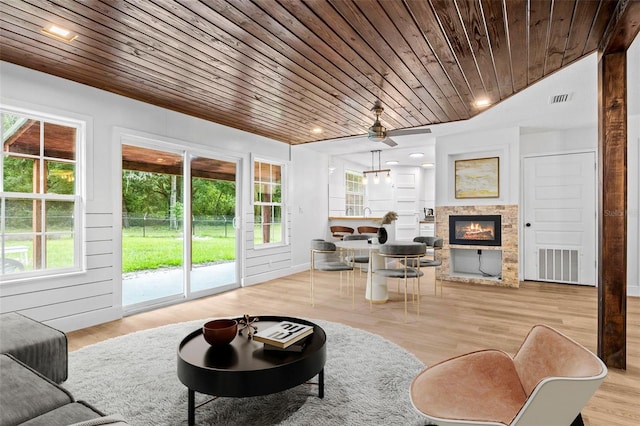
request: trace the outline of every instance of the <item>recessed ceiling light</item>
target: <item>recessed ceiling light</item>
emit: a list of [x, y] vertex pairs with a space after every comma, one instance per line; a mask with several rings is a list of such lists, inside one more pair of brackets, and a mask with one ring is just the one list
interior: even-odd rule
[[421, 166], [425, 168], [427, 168], [434, 167], [434, 163], [423, 163]]
[[78, 35], [69, 30], [53, 24], [49, 24], [40, 30], [45, 34], [62, 40], [66, 42], [70, 42], [76, 39]]
[[484, 107], [489, 105], [490, 103], [489, 99], [483, 98], [475, 101], [475, 106], [478, 107]]
[[412, 153], [408, 155], [412, 158], [421, 158], [425, 155], [422, 153]]
[[315, 127], [310, 130], [310, 133], [318, 135], [319, 134], [323, 133], [323, 129], [319, 127]]
[[389, 160], [384, 164], [389, 165], [398, 165], [399, 163], [399, 161], [395, 160]]

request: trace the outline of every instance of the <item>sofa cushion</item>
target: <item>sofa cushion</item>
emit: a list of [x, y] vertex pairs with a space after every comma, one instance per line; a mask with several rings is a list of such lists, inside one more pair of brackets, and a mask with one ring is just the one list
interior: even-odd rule
[[4, 426], [16, 425], [55, 409], [63, 405], [73, 402], [72, 396], [65, 390], [44, 376], [8, 354], [0, 354], [0, 407], [0, 424]]
[[62, 332], [32, 319], [14, 312], [0, 314], [0, 353], [9, 353], [18, 359], [57, 383], [61, 383], [67, 379], [68, 369], [67, 342], [66, 335]]
[[[74, 402], [59, 407], [21, 424], [21, 426], [66, 426], [73, 423], [84, 422], [102, 418], [102, 414], [87, 404], [82, 402]], [[97, 423], [101, 425], [106, 423]]]

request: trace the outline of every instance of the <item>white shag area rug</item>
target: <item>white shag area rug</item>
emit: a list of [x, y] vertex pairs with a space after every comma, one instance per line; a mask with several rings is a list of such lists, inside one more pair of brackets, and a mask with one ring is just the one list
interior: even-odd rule
[[[341, 324], [320, 320], [311, 320], [323, 328], [327, 335], [327, 359], [325, 367], [325, 398], [319, 399], [317, 386], [303, 385], [273, 395], [245, 398], [219, 398], [196, 410], [196, 425], [252, 426], [283, 425], [363, 425], [407, 426], [428, 424], [411, 405], [409, 391], [411, 381], [424, 366], [417, 358], [397, 345], [379, 336]], [[187, 390], [177, 377], [177, 347], [181, 340], [190, 332], [200, 327], [207, 320], [198, 320], [137, 332], [85, 347], [69, 354], [69, 379], [63, 384], [77, 399], [86, 401], [107, 414], [121, 414], [131, 425], [187, 425]], [[196, 393], [196, 404], [208, 400], [209, 396]]]

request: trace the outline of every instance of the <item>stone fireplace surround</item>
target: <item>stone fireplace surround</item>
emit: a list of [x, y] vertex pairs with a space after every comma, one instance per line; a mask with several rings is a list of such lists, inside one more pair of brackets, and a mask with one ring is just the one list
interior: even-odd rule
[[[519, 210], [518, 205], [479, 205], [477, 206], [444, 206], [436, 207], [436, 236], [442, 238], [444, 243], [441, 253], [442, 263], [438, 278], [451, 281], [465, 282], [497, 286], [519, 288], [518, 274], [519, 270], [519, 255], [518, 251], [519, 237], [518, 216]], [[449, 215], [496, 215], [502, 215], [501, 229], [502, 233], [502, 246], [451, 245], [449, 243]], [[463, 276], [459, 276], [451, 271], [451, 248], [458, 249], [502, 250], [502, 258], [501, 279]]]

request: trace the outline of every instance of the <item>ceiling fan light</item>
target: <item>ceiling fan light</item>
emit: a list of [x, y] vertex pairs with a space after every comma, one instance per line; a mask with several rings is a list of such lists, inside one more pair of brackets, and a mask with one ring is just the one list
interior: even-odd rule
[[376, 119], [373, 124], [368, 130], [369, 136], [368, 136], [371, 141], [378, 142], [382, 142], [386, 137], [386, 128], [380, 123], [379, 118], [381, 111], [376, 111], [377, 114]]

